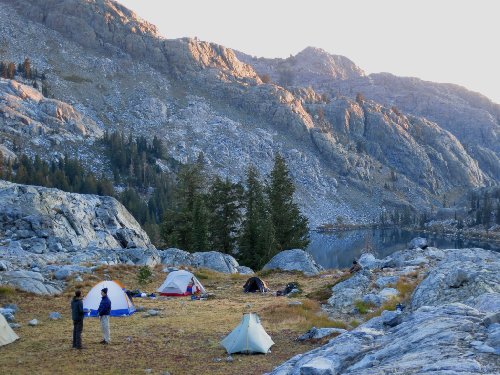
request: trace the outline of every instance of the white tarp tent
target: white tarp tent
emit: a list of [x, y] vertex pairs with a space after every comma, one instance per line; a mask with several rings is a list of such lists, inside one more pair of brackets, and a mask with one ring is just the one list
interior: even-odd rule
[[177, 270], [169, 273], [166, 279], [162, 285], [157, 290], [161, 295], [166, 296], [186, 296], [190, 294], [187, 291], [188, 284], [192, 281], [195, 283], [193, 289], [197, 288], [201, 294], [207, 293], [205, 289], [198, 279], [190, 272], [183, 270]]
[[102, 281], [93, 287], [84, 299], [83, 304], [84, 310], [88, 311], [84, 316], [97, 317], [98, 315], [97, 311], [102, 298], [101, 291], [104, 288], [108, 288], [107, 295], [111, 302], [111, 316], [128, 316], [134, 313], [136, 310], [134, 306], [126, 294], [122, 285], [115, 281]]
[[0, 316], [0, 346], [3, 346], [11, 343], [20, 338], [18, 336], [8, 324], [5, 318], [1, 313]]
[[239, 325], [225, 338], [221, 342], [221, 344], [229, 354], [236, 353], [267, 353], [274, 343], [269, 335], [265, 331], [257, 314], [255, 313], [245, 313]]

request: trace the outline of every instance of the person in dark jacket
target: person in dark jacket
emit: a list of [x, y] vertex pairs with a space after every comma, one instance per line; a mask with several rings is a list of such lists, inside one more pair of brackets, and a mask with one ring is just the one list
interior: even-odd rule
[[104, 287], [101, 291], [102, 300], [101, 301], [97, 311], [100, 319], [102, 334], [103, 332], [103, 339], [100, 344], [110, 344], [110, 332], [109, 319], [111, 311], [111, 301], [107, 295], [108, 289]]
[[72, 318], [74, 327], [73, 328], [73, 342], [72, 347], [76, 349], [82, 349], [82, 341], [81, 336], [83, 329], [83, 325], [84, 313], [82, 297], [80, 290], [76, 290], [73, 298], [71, 302]]
[[352, 265], [349, 270], [349, 274], [350, 273], [352, 274], [357, 272], [361, 270], [362, 270], [362, 266], [355, 260], [354, 260]]

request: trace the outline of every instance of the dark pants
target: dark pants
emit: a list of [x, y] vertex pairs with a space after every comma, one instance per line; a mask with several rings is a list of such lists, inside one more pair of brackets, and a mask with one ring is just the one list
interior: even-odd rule
[[83, 320], [75, 320], [77, 321], [73, 321], [74, 325], [73, 334], [73, 348], [80, 348], [82, 347], [82, 343], [81, 336], [83, 329]]

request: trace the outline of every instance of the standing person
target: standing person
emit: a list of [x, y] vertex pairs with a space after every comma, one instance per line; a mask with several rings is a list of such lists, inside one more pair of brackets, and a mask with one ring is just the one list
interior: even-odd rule
[[73, 339], [72, 348], [77, 349], [82, 349], [82, 343], [81, 336], [83, 329], [83, 325], [84, 313], [82, 297], [80, 290], [76, 290], [73, 298], [71, 302], [72, 318], [74, 326], [73, 329]]
[[98, 314], [100, 319], [102, 334], [103, 332], [103, 339], [100, 343], [106, 345], [110, 343], [110, 332], [109, 319], [111, 311], [111, 302], [108, 296], [107, 297], [108, 288], [102, 288], [101, 293], [102, 299], [98, 308]]

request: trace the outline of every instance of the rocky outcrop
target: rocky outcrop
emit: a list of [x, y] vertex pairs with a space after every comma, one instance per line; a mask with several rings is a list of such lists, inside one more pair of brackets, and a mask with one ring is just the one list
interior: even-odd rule
[[71, 105], [57, 100], [44, 97], [41, 92], [32, 87], [13, 80], [0, 78], [0, 114], [2, 118], [0, 122], [0, 132], [10, 135], [17, 134], [22, 134], [36, 146], [42, 139], [47, 139], [56, 144], [67, 141], [76, 142], [81, 142], [86, 138], [96, 138], [102, 136], [103, 132], [96, 122], [82, 114]]
[[38, 254], [57, 252], [75, 251], [90, 247], [118, 249], [127, 248], [153, 248], [148, 236], [128, 211], [115, 199], [111, 197], [106, 197], [68, 193], [53, 189], [15, 184], [0, 180], [0, 230], [8, 240], [17, 242], [23, 250]]
[[26, 292], [43, 295], [53, 295], [61, 293], [63, 289], [62, 283], [56, 283], [46, 280], [42, 274], [38, 272], [24, 271], [8, 271], [6, 272], [0, 272], [0, 284], [12, 286]]
[[161, 257], [161, 263], [165, 265], [176, 267], [185, 266], [183, 267], [204, 268], [213, 270], [218, 272], [230, 274], [236, 273], [245, 274], [251, 274], [254, 272], [249, 268], [244, 266], [240, 266], [235, 258], [228, 254], [224, 254], [219, 252], [213, 251], [191, 253], [175, 248], [170, 248], [159, 252]]
[[158, 250], [161, 257], [161, 263], [165, 265], [177, 267], [182, 266], [193, 266], [194, 259], [192, 254], [186, 251], [175, 248], [171, 248], [164, 250]]
[[460, 250], [449, 251], [446, 256], [429, 274], [417, 288], [413, 294], [411, 302], [412, 308], [416, 309], [422, 306], [433, 305], [455, 302], [461, 302], [468, 303], [469, 301], [477, 303], [479, 307], [479, 301], [475, 301], [476, 298], [482, 295], [494, 296], [500, 294], [500, 254], [480, 249], [458, 249]]
[[332, 291], [332, 295], [328, 300], [328, 304], [333, 308], [342, 312], [346, 313], [353, 309], [355, 301], [361, 300], [368, 291], [371, 280], [371, 272], [364, 270], [354, 274], [353, 276], [348, 279], [333, 286]]
[[273, 257], [263, 268], [263, 270], [277, 269], [285, 271], [300, 271], [307, 275], [315, 275], [324, 270], [322, 266], [316, 263], [310, 254], [300, 249], [294, 249], [282, 251]]
[[[468, 153], [478, 162], [484, 173], [498, 181], [500, 177], [500, 150], [498, 146], [500, 137], [500, 105], [479, 94], [456, 85], [430, 82], [411, 77], [398, 77], [388, 73], [371, 74], [367, 76], [353, 63], [344, 57], [330, 54], [318, 49], [308, 47], [298, 54], [287, 59], [278, 59], [252, 58], [243, 54], [238, 55], [244, 61], [252, 65], [261, 76], [268, 76], [285, 87], [310, 87], [320, 93], [323, 101], [328, 101], [340, 94], [353, 99], [359, 94], [385, 106], [420, 117], [424, 117], [450, 132], [467, 147]], [[348, 68], [342, 75], [343, 67]]]
[[210, 251], [208, 252], [197, 252], [193, 254], [193, 266], [200, 268], [206, 268], [214, 270], [218, 272], [233, 274], [234, 273], [239, 273], [237, 268], [239, 265], [235, 258], [229, 255], [214, 251]]
[[[366, 322], [360, 326], [333, 339], [328, 344], [304, 354], [297, 355], [272, 371], [273, 375], [304, 374], [383, 374], [394, 373], [417, 374], [496, 374], [500, 369], [500, 344], [499, 285], [500, 253], [478, 249], [455, 249], [443, 250], [418, 247], [398, 252], [380, 261], [384, 269], [365, 270], [334, 286], [329, 302], [337, 312], [345, 305], [345, 311], [349, 311], [355, 299], [371, 288], [374, 274], [380, 275], [375, 279], [375, 285], [389, 296], [397, 291], [389, 286], [412, 270], [420, 270], [425, 276], [426, 270], [430, 271], [414, 292], [409, 306], [403, 311], [383, 311], [381, 315]], [[426, 262], [415, 262], [420, 258]], [[410, 264], [421, 263], [418, 267]]]
[[490, 335], [489, 330], [482, 324], [485, 314], [473, 308], [459, 303], [435, 307], [423, 306], [393, 328], [387, 327], [372, 328], [375, 318], [367, 323], [349, 332], [342, 334], [323, 346], [305, 354], [295, 356], [271, 372], [272, 375], [333, 374], [380, 375], [391, 373], [420, 374], [491, 374], [497, 372], [499, 368], [498, 358], [489, 353], [491, 346], [483, 343]]
[[336, 334], [336, 335], [341, 334], [347, 332], [345, 329], [335, 328], [320, 328], [312, 327], [311, 329], [304, 334], [298, 337], [297, 340], [300, 341], [316, 340], [324, 338]]
[[262, 76], [267, 75], [271, 81], [284, 86], [307, 87], [312, 86], [316, 87], [322, 84], [329, 83], [333, 81], [362, 77], [366, 74], [350, 60], [343, 56], [330, 54], [320, 48], [308, 47], [296, 55], [285, 59], [274, 59], [258, 58], [252, 57], [241, 52], [236, 52], [237, 57], [242, 61], [252, 66]]

